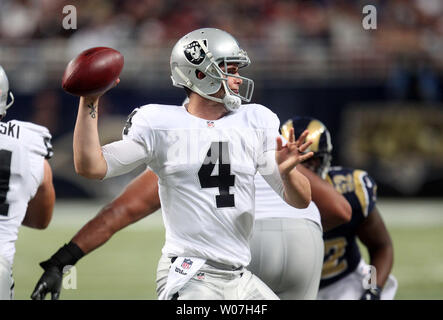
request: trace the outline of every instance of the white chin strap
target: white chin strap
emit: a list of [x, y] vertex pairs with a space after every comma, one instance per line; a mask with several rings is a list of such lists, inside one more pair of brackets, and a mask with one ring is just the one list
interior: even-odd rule
[[238, 97], [227, 94], [226, 93], [223, 99], [223, 103], [225, 107], [228, 111], [235, 111], [239, 109], [241, 105], [241, 99]]
[[11, 107], [14, 102], [14, 97], [12, 93], [13, 92], [9, 92], [9, 94], [11, 98], [11, 102], [5, 106], [4, 110], [0, 110], [1, 113], [0, 113], [0, 117], [4, 117], [6, 114], [6, 110]]
[[5, 110], [6, 110], [10, 107], [11, 107], [14, 102], [14, 97], [12, 93], [13, 92], [9, 92], [11, 98], [11, 102], [6, 106]]

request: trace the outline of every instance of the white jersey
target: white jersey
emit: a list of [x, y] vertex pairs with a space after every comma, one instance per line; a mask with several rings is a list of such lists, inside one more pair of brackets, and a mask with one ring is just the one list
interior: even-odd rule
[[35, 195], [37, 190], [43, 179], [44, 173], [44, 159], [52, 156], [51, 136], [48, 130], [44, 127], [27, 122], [14, 120], [4, 123], [0, 121], [0, 253], [12, 266], [15, 249], [15, 242], [17, 238], [19, 228], [26, 214], [28, 203]]
[[[142, 145], [146, 151], [145, 159], [147, 165], [159, 176], [159, 191], [166, 234], [166, 240], [162, 252], [169, 256], [181, 256], [198, 257], [225, 264], [236, 266], [247, 266], [250, 260], [249, 240], [254, 222], [254, 177], [257, 171], [263, 172], [263, 164], [260, 157], [266, 152], [275, 150], [275, 140], [278, 135], [279, 121], [276, 115], [264, 106], [253, 104], [249, 104], [217, 120], [207, 120], [194, 116], [188, 112], [184, 106], [146, 105], [131, 114], [123, 133], [123, 140], [129, 139]], [[126, 166], [115, 162], [111, 162], [109, 154], [113, 152], [111, 147], [103, 146], [103, 152], [108, 165], [107, 177], [113, 175], [113, 166]], [[275, 155], [269, 169], [275, 170]]]
[[278, 195], [271, 189], [269, 185], [259, 173], [255, 177], [255, 186], [256, 190], [255, 197], [255, 215], [256, 219], [281, 218], [306, 219], [316, 222], [322, 229], [320, 213], [317, 207], [313, 201], [311, 201], [308, 207], [304, 209], [298, 209], [289, 205]]

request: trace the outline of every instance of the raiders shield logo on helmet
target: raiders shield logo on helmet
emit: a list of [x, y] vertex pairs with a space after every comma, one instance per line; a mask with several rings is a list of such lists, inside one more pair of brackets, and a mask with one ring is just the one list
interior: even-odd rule
[[[193, 64], [198, 65], [202, 63], [205, 57], [205, 53], [198, 42], [198, 41], [195, 40], [188, 44], [184, 47], [184, 53], [188, 61], [192, 63]], [[204, 45], [207, 46], [207, 39], [203, 40]]]

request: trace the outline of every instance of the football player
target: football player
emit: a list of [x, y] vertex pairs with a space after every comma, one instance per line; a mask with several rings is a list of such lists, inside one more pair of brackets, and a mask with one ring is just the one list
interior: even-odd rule
[[323, 262], [324, 246], [322, 235], [324, 231], [350, 221], [351, 217], [351, 207], [344, 197], [329, 184], [301, 165], [296, 168], [309, 178], [312, 191], [312, 203], [305, 209], [296, 209], [288, 205], [279, 197], [275, 193], [270, 191], [263, 178], [258, 173], [255, 179], [256, 193], [256, 205], [255, 210], [256, 218], [253, 235], [250, 242], [251, 248], [251, 262], [248, 268], [264, 282], [283, 300], [315, 300], [317, 296]]
[[[318, 296], [319, 299], [344, 299], [348, 300], [361, 299], [393, 299], [397, 288], [397, 282], [394, 276], [390, 274], [393, 262], [393, 248], [391, 239], [376, 205], [376, 196], [377, 186], [375, 182], [365, 171], [356, 169], [335, 166], [331, 167], [332, 147], [330, 134], [326, 127], [319, 120], [307, 117], [297, 117], [287, 121], [282, 127], [283, 136], [295, 127], [295, 133], [310, 130], [307, 138], [313, 142], [307, 150], [315, 153], [313, 157], [303, 162], [302, 165], [314, 172], [334, 186], [336, 190], [344, 196], [352, 207], [352, 217], [350, 222], [324, 232], [324, 260]], [[357, 242], [357, 238], [364, 244], [369, 253], [371, 267], [363, 261]]]
[[[0, 300], [13, 299], [13, 291], [14, 283], [12, 275], [12, 268], [15, 252], [15, 245], [20, 225], [38, 229], [45, 229], [51, 221], [55, 197], [55, 193], [52, 181], [52, 171], [47, 160], [52, 156], [51, 135], [46, 128], [32, 123], [15, 120], [11, 120], [7, 122], [0, 122]], [[2, 66], [0, 66], [0, 121], [4, 118], [7, 110], [14, 102], [13, 94], [9, 90], [8, 78]], [[7, 102], [10, 95], [11, 101]]]
[[[107, 205], [76, 234], [69, 243], [62, 247], [48, 260], [41, 264], [45, 271], [39, 280], [32, 294], [32, 298], [38, 300], [44, 299], [47, 294], [51, 293], [52, 297], [59, 298], [64, 268], [75, 264], [83, 257], [108, 241], [115, 233], [129, 225], [151, 214], [160, 208], [160, 201], [158, 193], [158, 178], [153, 172], [147, 169], [129, 184], [117, 198]], [[267, 280], [282, 277], [279, 273], [283, 266], [288, 272], [284, 276], [288, 284], [276, 287], [278, 296], [283, 299], [306, 299], [315, 297], [318, 287], [323, 256], [323, 241], [319, 225], [320, 219], [317, 207], [313, 202], [305, 209], [287, 208], [283, 206], [284, 201], [278, 202], [271, 195], [276, 193], [263, 181], [258, 187], [258, 179], [264, 179], [256, 177], [256, 211], [270, 207], [262, 205], [263, 200], [271, 202], [274, 218], [285, 214], [299, 223], [282, 219], [283, 224], [289, 222], [288, 230], [295, 230], [302, 235], [286, 235], [285, 239], [297, 240], [297, 243], [287, 243], [302, 252], [295, 257], [301, 257], [303, 264], [298, 266], [294, 263], [283, 264], [270, 274], [265, 272], [270, 268], [257, 268], [257, 272]], [[350, 220], [351, 209], [346, 200], [329, 184], [302, 167], [298, 169], [307, 175], [311, 183], [313, 199], [318, 202], [323, 214], [322, 221], [327, 221], [329, 227], [335, 226]], [[255, 246], [256, 250], [252, 250], [252, 261], [262, 260], [264, 265], [268, 262], [277, 248], [273, 246], [268, 254], [264, 253]], [[261, 236], [267, 237], [266, 233], [261, 233], [255, 228], [253, 237]], [[286, 268], [300, 267], [298, 278], [292, 275], [297, 272]], [[260, 245], [266, 246], [267, 240], [271, 242], [272, 238], [262, 238]], [[272, 286], [274, 282], [270, 281], [265, 283]], [[280, 245], [276, 240], [271, 243]], [[301, 278], [308, 274], [309, 277]]]
[[[249, 268], [267, 283], [281, 299], [315, 299], [318, 291], [323, 255], [322, 225], [327, 229], [348, 222], [351, 216], [351, 209], [346, 199], [329, 184], [304, 167], [300, 165], [296, 168], [309, 178], [312, 191], [312, 198], [322, 210], [322, 219], [314, 201], [305, 209], [297, 209], [285, 203], [271, 188], [258, 173], [255, 178], [255, 202], [256, 222], [261, 226], [254, 228], [253, 242], [251, 242], [252, 258]], [[61, 287], [62, 273], [68, 262], [72, 265], [85, 255], [105, 243], [115, 233], [125, 227], [147, 216], [160, 208], [160, 200], [158, 194], [158, 180], [155, 174], [148, 169], [127, 186], [120, 196], [104, 207], [99, 214], [85, 225], [65, 247], [72, 247], [72, 256], [59, 257], [58, 266], [51, 268], [42, 275], [32, 295], [33, 299], [44, 299], [47, 293], [59, 296]], [[287, 226], [267, 232], [267, 218], [271, 223], [278, 221]], [[279, 264], [281, 260], [273, 259], [277, 256], [283, 259], [285, 252], [290, 252], [294, 259], [285, 259], [286, 263]], [[269, 252], [262, 250], [270, 243], [274, 244]], [[190, 101], [187, 97], [183, 103], [185, 107]], [[286, 249], [280, 251], [279, 246]], [[61, 249], [60, 253], [66, 251]]]
[[[249, 56], [239, 46], [237, 40], [225, 31], [212, 28], [194, 30], [181, 38], [173, 48], [170, 61], [173, 84], [186, 89], [190, 102], [186, 107], [153, 104], [134, 109], [123, 132], [123, 139], [101, 147], [98, 134], [97, 121], [98, 96], [81, 97], [74, 133], [74, 163], [77, 172], [87, 178], [104, 179], [126, 173], [145, 162], [159, 178], [159, 191], [166, 236], [157, 274], [159, 299], [274, 299], [278, 298], [266, 285], [245, 268], [250, 262], [249, 238], [254, 220], [254, 176], [258, 170], [269, 184], [286, 202], [297, 208], [306, 208], [312, 199], [309, 180], [294, 167], [313, 155], [304, 152], [310, 143], [305, 141], [307, 131], [296, 139], [292, 131], [284, 147], [278, 134], [279, 121], [276, 115], [263, 105], [251, 104], [241, 106], [242, 102], [250, 102], [253, 90], [253, 81], [239, 75], [239, 69], [250, 64]], [[193, 276], [198, 272], [207, 274], [204, 278]]]

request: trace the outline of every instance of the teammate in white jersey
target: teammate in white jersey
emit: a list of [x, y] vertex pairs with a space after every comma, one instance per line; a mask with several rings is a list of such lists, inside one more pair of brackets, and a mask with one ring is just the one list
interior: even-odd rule
[[[24, 225], [32, 228], [43, 229], [47, 227], [51, 219], [55, 198], [55, 194], [52, 182], [52, 172], [47, 160], [52, 156], [51, 136], [48, 130], [44, 127], [27, 122], [12, 120], [6, 122], [0, 122], [0, 300], [13, 299], [13, 287], [12, 268], [15, 251], [15, 245], [20, 225]], [[0, 121], [4, 118], [7, 110], [13, 103], [13, 96], [9, 89], [9, 85], [7, 77], [2, 66], [0, 66]], [[11, 98], [11, 102], [7, 104], [8, 94]]]
[[256, 194], [255, 212], [256, 218], [253, 235], [250, 242], [252, 259], [248, 269], [255, 274], [264, 282], [283, 300], [312, 300], [317, 298], [322, 267], [323, 263], [324, 247], [322, 235], [322, 223], [326, 230], [350, 221], [351, 215], [351, 208], [345, 198], [341, 195], [330, 185], [299, 164], [297, 168], [309, 178], [312, 191], [312, 203], [305, 209], [297, 209], [288, 205], [274, 193], [269, 191], [269, 187], [258, 173], [255, 178]]
[[[241, 105], [241, 101], [250, 102], [253, 89], [253, 81], [240, 76], [237, 69], [249, 65], [250, 61], [246, 53], [231, 35], [221, 30], [206, 28], [193, 31], [179, 40], [172, 50], [171, 59], [171, 71], [174, 85], [188, 88], [190, 103], [186, 106], [146, 105], [133, 112], [123, 133], [123, 140], [101, 147], [99, 141], [96, 115], [99, 97], [81, 97], [74, 135], [74, 164], [78, 173], [89, 178], [102, 179], [125, 173], [145, 162], [159, 177], [159, 191], [166, 232], [166, 239], [158, 269], [158, 292], [160, 299], [276, 299], [275, 294], [245, 268], [250, 260], [249, 237], [251, 233], [254, 219], [254, 176], [258, 170], [278, 194], [294, 207], [304, 208], [309, 205], [311, 198], [310, 186], [307, 178], [294, 167], [313, 154], [304, 152], [310, 143], [303, 143], [308, 132], [303, 133], [296, 141], [293, 133], [284, 147], [278, 133], [279, 121], [275, 114], [265, 107], [255, 104]], [[193, 276], [198, 272], [205, 272], [205, 279]]]

